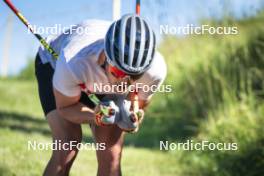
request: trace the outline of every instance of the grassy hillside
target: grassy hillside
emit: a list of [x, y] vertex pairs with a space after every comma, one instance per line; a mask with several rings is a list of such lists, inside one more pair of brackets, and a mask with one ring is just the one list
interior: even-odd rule
[[179, 159], [179, 153], [175, 154], [180, 167], [181, 175], [260, 175], [264, 175], [264, 138], [263, 134], [264, 116], [264, 26], [263, 24], [264, 16], [260, 15], [259, 17], [236, 22], [226, 22], [230, 25], [238, 26], [239, 31], [239, 35], [233, 36], [221, 36], [217, 35], [211, 36], [195, 36], [185, 39], [178, 39], [168, 38], [161, 46], [161, 50], [167, 60], [169, 73], [166, 83], [172, 84], [174, 89], [173, 93], [164, 95], [160, 95], [159, 101], [153, 106], [152, 113], [167, 114], [160, 122], [160, 127], [165, 121], [169, 121], [168, 128], [164, 128], [162, 132], [170, 135], [166, 136], [162, 135], [160, 139], [166, 139], [172, 141], [181, 141], [187, 139], [192, 139], [196, 141], [208, 140], [214, 142], [234, 142], [238, 143], [238, 151], [207, 151], [203, 152], [197, 151], [184, 151], [180, 152], [181, 157]]
[[[173, 92], [164, 94], [160, 93], [154, 96], [154, 101], [147, 112], [147, 116], [140, 131], [136, 134], [127, 136], [122, 162], [124, 175], [133, 176], [133, 175], [176, 176], [260, 176], [264, 175], [264, 62], [264, 16], [260, 15], [257, 17], [236, 22], [228, 21], [224, 24], [238, 26], [239, 35], [231, 36], [206, 35], [202, 36], [194, 36], [178, 39], [169, 37], [161, 44], [160, 49], [166, 60], [168, 67], [168, 76], [165, 83], [173, 85]], [[0, 80], [0, 142], [0, 153], [1, 157], [0, 164], [0, 175], [40, 175], [50, 155], [51, 151], [27, 151], [27, 140], [35, 140], [45, 142], [50, 142], [50, 132], [42, 113], [38, 98], [36, 85], [35, 81], [7, 80]], [[201, 151], [191, 150], [159, 151], [160, 140], [172, 142], [184, 142], [192, 139], [194, 143], [206, 140], [211, 142], [238, 143], [238, 150], [234, 151], [207, 150]], [[94, 151], [81, 151], [73, 167], [72, 175], [96, 175], [96, 159]], [[91, 135], [87, 126], [82, 126], [85, 133], [84, 142], [91, 141]], [[213, 25], [221, 25], [217, 23]]]

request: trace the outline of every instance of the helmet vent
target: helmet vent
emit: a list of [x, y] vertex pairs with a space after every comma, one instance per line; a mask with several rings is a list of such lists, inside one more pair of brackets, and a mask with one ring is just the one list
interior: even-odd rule
[[128, 61], [129, 56], [128, 56], [130, 44], [131, 27], [131, 19], [130, 17], [127, 21], [126, 25], [127, 25], [125, 33], [125, 41], [124, 56], [124, 63], [128, 65], [129, 64]]

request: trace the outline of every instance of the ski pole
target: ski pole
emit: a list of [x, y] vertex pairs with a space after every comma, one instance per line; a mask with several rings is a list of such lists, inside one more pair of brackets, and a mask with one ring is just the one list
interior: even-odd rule
[[49, 52], [55, 59], [58, 59], [58, 55], [52, 47], [50, 46], [49, 45], [42, 36], [36, 33], [30, 24], [27, 20], [16, 8], [11, 2], [10, 0], [4, 0], [4, 1], [15, 14], [23, 23], [32, 33], [40, 42]]
[[136, 14], [139, 15], [140, 15], [140, 0], [136, 0]]
[[[40, 42], [45, 48], [45, 49], [54, 57], [52, 58], [56, 60], [60, 58], [59, 57], [55, 50], [52, 48], [40, 34], [36, 33], [28, 21], [18, 10], [12, 3], [10, 0], [4, 0], [4, 1], [7, 5], [15, 14], [23, 23], [34, 35]], [[89, 93], [88, 96], [92, 102], [96, 105], [97, 105], [101, 102], [100, 101], [96, 95], [92, 93]], [[106, 115], [106, 110], [103, 110], [104, 115]]]
[[[136, 112], [138, 116], [142, 115], [139, 113], [139, 107], [138, 98], [138, 94], [135, 90], [134, 95], [134, 101], [133, 102], [134, 112]], [[136, 14], [139, 15], [140, 15], [140, 0], [136, 0]]]

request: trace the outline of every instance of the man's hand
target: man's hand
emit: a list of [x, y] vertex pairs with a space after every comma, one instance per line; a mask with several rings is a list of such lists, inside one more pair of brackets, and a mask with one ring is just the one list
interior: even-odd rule
[[94, 110], [95, 116], [95, 123], [99, 126], [101, 126], [112, 125], [116, 123], [118, 119], [117, 119], [116, 115], [119, 110], [119, 109], [112, 100], [108, 102], [103, 102], [96, 106]]
[[144, 117], [144, 111], [140, 109], [140, 110], [135, 111], [131, 109], [131, 101], [125, 100], [119, 100], [117, 103], [118, 108], [119, 106], [119, 111], [117, 114], [117, 116], [119, 116], [117, 124], [119, 128], [123, 130], [124, 131], [132, 133], [137, 132], [139, 128], [139, 125], [142, 121]]
[[138, 95], [139, 94], [135, 93], [133, 95], [133, 99], [132, 103], [133, 101], [131, 108], [130, 108], [132, 112], [130, 113], [132, 113], [131, 116], [133, 122], [136, 123], [137, 123], [137, 128], [134, 130], [130, 132], [134, 133], [132, 132], [137, 132], [139, 128], [139, 126], [142, 122], [144, 117], [144, 113], [143, 109], [138, 109], [140, 108], [139, 106], [139, 102]]
[[[95, 123], [99, 126], [103, 126], [116, 124], [118, 127], [124, 131], [132, 133], [138, 132], [139, 126], [142, 122], [144, 117], [144, 110], [140, 109], [139, 110], [139, 106], [135, 103], [127, 100], [121, 99], [116, 99], [113, 101], [109, 101], [103, 102], [94, 109], [95, 119]], [[138, 107], [138, 108], [134, 108], [134, 107]]]
[[135, 124], [136, 122], [137, 126], [134, 130], [128, 132], [134, 133], [138, 131], [139, 129], [139, 127], [142, 122], [144, 118], [144, 110], [140, 109], [136, 111], [132, 111], [131, 114], [131, 119]]
[[137, 127], [137, 122], [136, 124], [133, 120], [132, 112], [130, 110], [131, 102], [123, 99], [118, 99], [116, 103], [119, 108], [119, 112], [117, 114], [118, 118], [118, 122], [117, 123], [118, 127], [124, 131], [128, 132], [131, 131], [135, 130]]

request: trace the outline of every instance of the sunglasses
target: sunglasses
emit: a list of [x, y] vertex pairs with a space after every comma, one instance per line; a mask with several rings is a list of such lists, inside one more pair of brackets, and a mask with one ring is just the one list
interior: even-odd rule
[[115, 78], [120, 79], [121, 77], [121, 79], [126, 77], [127, 76], [128, 76], [126, 73], [113, 66], [110, 64], [109, 65], [109, 70], [110, 72]]

